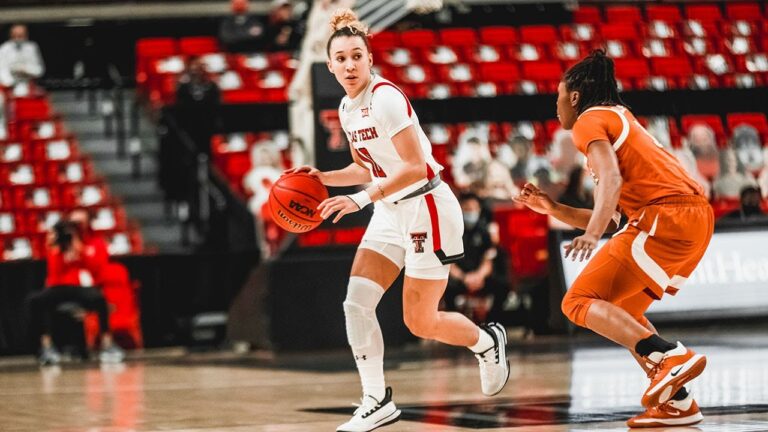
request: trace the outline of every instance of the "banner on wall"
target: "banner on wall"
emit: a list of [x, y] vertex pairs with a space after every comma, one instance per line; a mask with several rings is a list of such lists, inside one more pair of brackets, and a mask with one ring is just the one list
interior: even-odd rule
[[[748, 314], [768, 314], [768, 246], [768, 230], [742, 232], [716, 232], [700, 264], [675, 296], [665, 295], [661, 301], [654, 302], [649, 309], [648, 315], [660, 317], [677, 314], [679, 318], [684, 318], [690, 313], [690, 318], [711, 317], [736, 317]], [[575, 262], [564, 257], [564, 247], [570, 240], [559, 240], [560, 261], [566, 289], [570, 287], [576, 278], [586, 266], [587, 262]], [[598, 245], [598, 249], [606, 243], [608, 239], [602, 239]]]

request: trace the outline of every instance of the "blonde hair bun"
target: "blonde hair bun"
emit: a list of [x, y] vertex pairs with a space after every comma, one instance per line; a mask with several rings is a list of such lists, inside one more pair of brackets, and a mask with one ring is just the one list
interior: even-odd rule
[[364, 36], [368, 36], [368, 27], [360, 21], [355, 12], [348, 8], [340, 8], [335, 11], [330, 20], [331, 32], [335, 32], [345, 27], [349, 27], [354, 32], [359, 33]]

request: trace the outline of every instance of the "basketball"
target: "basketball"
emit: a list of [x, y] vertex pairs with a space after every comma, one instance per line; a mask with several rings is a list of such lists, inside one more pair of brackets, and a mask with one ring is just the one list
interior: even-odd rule
[[316, 178], [305, 173], [294, 173], [283, 176], [272, 186], [269, 197], [269, 204], [273, 219], [280, 227], [290, 232], [297, 233], [307, 232], [315, 228], [323, 222], [317, 207], [322, 201], [328, 198], [328, 192], [325, 186]]

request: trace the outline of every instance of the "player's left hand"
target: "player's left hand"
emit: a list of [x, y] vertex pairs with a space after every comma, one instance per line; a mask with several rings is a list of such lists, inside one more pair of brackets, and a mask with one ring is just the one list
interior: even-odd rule
[[317, 208], [321, 211], [321, 218], [326, 219], [334, 213], [338, 212], [333, 221], [333, 223], [337, 223], [344, 215], [356, 212], [360, 210], [357, 204], [349, 197], [345, 195], [339, 195], [327, 199], [320, 203]]
[[586, 233], [573, 239], [573, 241], [569, 244], [564, 246], [565, 252], [565, 257], [566, 259], [570, 256], [574, 262], [577, 258], [580, 261], [588, 260], [591, 256], [598, 243], [599, 237], [588, 233]]

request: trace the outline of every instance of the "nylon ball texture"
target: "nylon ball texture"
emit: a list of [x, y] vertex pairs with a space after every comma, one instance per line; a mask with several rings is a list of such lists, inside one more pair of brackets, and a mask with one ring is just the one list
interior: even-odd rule
[[295, 233], [302, 233], [310, 231], [320, 225], [323, 221], [317, 206], [328, 197], [328, 192], [325, 186], [316, 178], [305, 173], [294, 173], [280, 177], [270, 190], [269, 205], [273, 219], [279, 226], [287, 231]]

